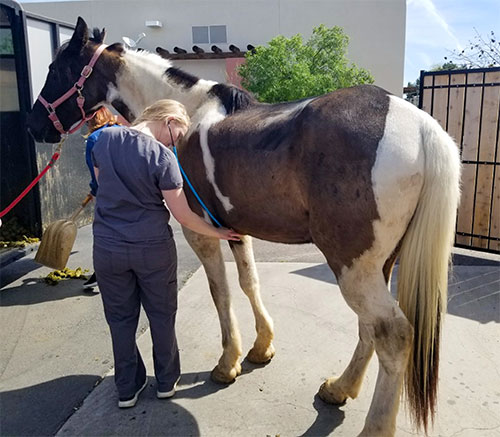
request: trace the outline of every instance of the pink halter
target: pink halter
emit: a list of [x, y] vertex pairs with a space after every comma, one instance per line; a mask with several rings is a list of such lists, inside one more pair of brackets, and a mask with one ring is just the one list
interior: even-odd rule
[[[52, 122], [55, 128], [63, 135], [71, 134], [78, 130], [84, 123], [92, 118], [96, 114], [94, 113], [88, 117], [87, 117], [83, 108], [85, 102], [85, 98], [82, 94], [81, 91], [84, 87], [85, 82], [91, 74], [94, 66], [100, 56], [107, 45], [102, 44], [98, 48], [87, 65], [84, 66], [80, 74], [81, 76], [77, 82], [64, 94], [53, 102], [49, 104], [40, 94], [37, 100], [39, 100], [47, 110], [49, 114], [48, 117]], [[58, 106], [71, 97], [74, 93], [78, 93], [76, 100], [82, 115], [82, 119], [66, 132], [55, 111]]]

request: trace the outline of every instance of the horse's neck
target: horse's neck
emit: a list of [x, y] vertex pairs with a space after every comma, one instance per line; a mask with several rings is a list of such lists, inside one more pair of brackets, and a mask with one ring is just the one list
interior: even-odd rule
[[179, 101], [185, 105], [189, 115], [193, 116], [200, 107], [210, 100], [208, 92], [216, 82], [201, 79], [192, 87], [187, 89], [183, 86], [170, 81], [165, 73], [172, 65], [169, 61], [151, 53], [143, 52], [138, 52], [127, 50], [124, 56], [124, 62], [117, 76], [117, 88], [111, 93], [113, 97], [119, 97], [131, 110], [137, 117], [144, 108], [160, 99], [173, 99]]

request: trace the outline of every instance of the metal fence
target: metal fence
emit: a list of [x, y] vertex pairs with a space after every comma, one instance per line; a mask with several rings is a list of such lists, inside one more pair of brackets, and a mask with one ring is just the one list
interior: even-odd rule
[[428, 72], [421, 72], [420, 83], [420, 108], [431, 114], [456, 141], [460, 148], [463, 166], [462, 183], [462, 198], [458, 213], [455, 245], [461, 247], [500, 253], [500, 174], [499, 163], [500, 77], [500, 68], [459, 70]]

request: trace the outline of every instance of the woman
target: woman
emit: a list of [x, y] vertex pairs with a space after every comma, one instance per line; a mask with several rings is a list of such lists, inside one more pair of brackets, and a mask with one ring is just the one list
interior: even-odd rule
[[[91, 176], [91, 180], [89, 184], [90, 188], [90, 193], [95, 199], [98, 186], [95, 176], [94, 169], [91, 157], [91, 152], [96, 142], [104, 128], [110, 127], [116, 125], [121, 125], [117, 121], [117, 117], [107, 108], [102, 106], [87, 123], [88, 133], [86, 137], [86, 162]], [[94, 292], [94, 289], [97, 285], [96, 276], [94, 272], [89, 279], [83, 284], [85, 292]]]
[[191, 211], [182, 188], [183, 182], [175, 156], [166, 146], [180, 139], [188, 130], [189, 118], [182, 104], [171, 100], [160, 100], [146, 109], [131, 127], [109, 128], [102, 132], [92, 151], [92, 157], [99, 186], [93, 227], [94, 237], [94, 265], [103, 301], [106, 319], [111, 331], [115, 364], [115, 381], [119, 396], [118, 406], [122, 408], [133, 407], [147, 383], [146, 370], [135, 340], [141, 302], [149, 319], [153, 345], [153, 356], [158, 398], [167, 398], [175, 395], [175, 387], [180, 375], [179, 355], [174, 327], [177, 307], [176, 249], [169, 223], [170, 211], [181, 224], [196, 232], [227, 240], [239, 240], [239, 235], [232, 230], [213, 227]]

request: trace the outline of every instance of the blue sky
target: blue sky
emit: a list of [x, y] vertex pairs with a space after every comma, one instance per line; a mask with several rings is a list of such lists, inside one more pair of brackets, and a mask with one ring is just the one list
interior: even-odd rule
[[[450, 50], [462, 50], [475, 35], [474, 28], [482, 35], [487, 35], [491, 30], [495, 31], [497, 37], [500, 38], [500, 0], [407, 0], [406, 46], [404, 84], [419, 77], [421, 70], [427, 70], [436, 65], [440, 65], [445, 62], [444, 57], [448, 55]], [[21, 3], [30, 2], [37, 2], [41, 0], [20, 0]]]
[[456, 50], [461, 51], [475, 35], [474, 27], [481, 35], [486, 36], [492, 29], [500, 39], [500, 0], [407, 0], [406, 50], [405, 57], [405, 84], [418, 78], [421, 70], [427, 70], [436, 65], [440, 65], [445, 62], [444, 57], [448, 55], [450, 50]]

